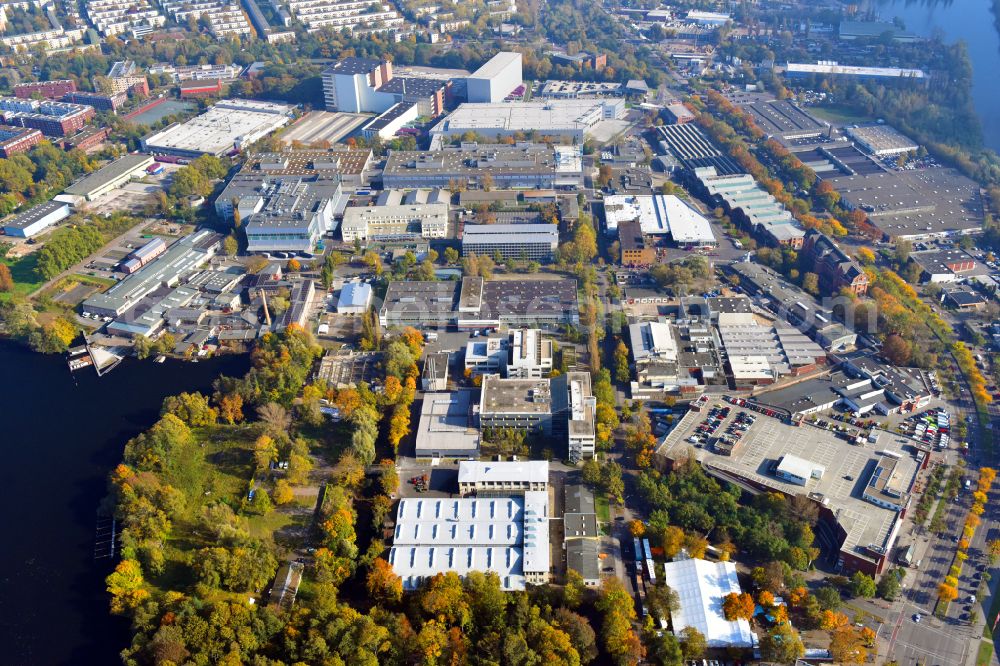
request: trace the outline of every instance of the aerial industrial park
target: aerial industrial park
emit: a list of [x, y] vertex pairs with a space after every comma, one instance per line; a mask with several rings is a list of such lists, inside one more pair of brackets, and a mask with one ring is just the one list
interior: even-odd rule
[[[966, 49], [904, 23], [892, 3], [542, 3], [307, 0], [168, 2], [18, 2], [0, 8], [0, 335], [35, 352], [53, 355], [76, 390], [107, 403], [103, 383], [135, 371], [150, 385], [228, 359], [245, 359], [237, 377], [223, 374], [120, 416], [128, 424], [96, 473], [50, 485], [92, 489], [74, 520], [98, 507], [91, 576], [99, 608], [129, 619], [129, 630], [65, 649], [36, 640], [38, 616], [74, 617], [76, 602], [2, 621], [20, 635], [11, 663], [238, 664], [654, 664], [829, 663], [994, 666], [1000, 524], [995, 484], [1000, 426], [1000, 158], [989, 146], [989, 121], [972, 95]], [[8, 562], [11, 582], [30, 566]]]

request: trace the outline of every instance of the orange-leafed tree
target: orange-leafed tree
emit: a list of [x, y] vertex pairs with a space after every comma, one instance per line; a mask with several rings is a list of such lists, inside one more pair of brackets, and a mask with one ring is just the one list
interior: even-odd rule
[[938, 586], [938, 593], [941, 600], [946, 602], [950, 602], [956, 599], [958, 595], [958, 592], [956, 588], [945, 583], [943, 583]]
[[751, 620], [755, 609], [755, 604], [752, 596], [747, 593], [730, 593], [725, 596], [723, 600], [723, 610], [726, 620], [733, 621], [740, 619]]
[[372, 563], [366, 579], [366, 585], [370, 596], [377, 601], [390, 604], [397, 604], [402, 598], [402, 580], [394, 571], [391, 565], [382, 558], [376, 558]]

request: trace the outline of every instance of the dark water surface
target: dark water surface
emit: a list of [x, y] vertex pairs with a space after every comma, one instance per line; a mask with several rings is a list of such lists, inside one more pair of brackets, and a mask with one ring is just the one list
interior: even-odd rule
[[965, 41], [973, 69], [973, 99], [982, 127], [985, 147], [1000, 151], [1000, 36], [995, 24], [991, 0], [877, 0], [876, 8], [885, 20], [891, 20], [894, 15], [900, 17], [909, 31], [929, 37], [939, 31], [946, 42]]
[[110, 666], [119, 663], [118, 653], [129, 641], [128, 623], [110, 616], [102, 579], [112, 566], [107, 559], [95, 561], [93, 556], [97, 505], [106, 493], [106, 475], [120, 460], [125, 441], [154, 423], [164, 396], [186, 391], [210, 391], [212, 382], [218, 374], [242, 375], [248, 367], [248, 357], [222, 357], [193, 364], [175, 361], [160, 364], [129, 359], [101, 379], [89, 368], [71, 375], [62, 356], [41, 356], [4, 340], [0, 343], [0, 476], [0, 664], [18, 665], [95, 664]]

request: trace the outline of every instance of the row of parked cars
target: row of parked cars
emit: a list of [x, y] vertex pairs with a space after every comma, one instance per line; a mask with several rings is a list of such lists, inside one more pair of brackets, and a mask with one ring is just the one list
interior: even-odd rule
[[710, 410], [706, 418], [696, 429], [696, 433], [700, 436], [705, 438], [713, 436], [722, 423], [729, 415], [731, 411], [730, 407], [722, 407], [716, 406]]

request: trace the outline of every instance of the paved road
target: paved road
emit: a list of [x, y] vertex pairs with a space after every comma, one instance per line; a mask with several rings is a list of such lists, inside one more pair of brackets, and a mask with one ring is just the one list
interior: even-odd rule
[[[983, 521], [970, 545], [969, 556], [959, 582], [959, 598], [951, 604], [944, 619], [935, 618], [932, 613], [937, 597], [937, 587], [948, 573], [971, 501], [970, 493], [963, 490], [946, 508], [944, 531], [938, 536], [919, 529], [918, 556], [921, 564], [918, 571], [909, 570], [903, 599], [892, 607], [887, 614], [888, 646], [884, 653], [887, 659], [895, 660], [902, 665], [931, 664], [966, 666], [974, 664], [985, 615], [991, 601], [988, 597], [971, 603], [968, 597], [977, 594], [981, 579], [981, 569], [985, 569], [985, 542], [1000, 534], [996, 504], [997, 492], [992, 492]], [[967, 463], [970, 478], [974, 481], [975, 470], [984, 465], [993, 465], [995, 461], [991, 454], [983, 450], [975, 423], [975, 407], [966, 384], [961, 380], [959, 394], [954, 402], [957, 412], [956, 418], [972, 418], [967, 439], [970, 447]], [[1000, 410], [992, 406], [990, 412], [995, 428], [1000, 422]], [[920, 623], [913, 622], [913, 613], [920, 613], [924, 616]], [[955, 452], [948, 451], [949, 462], [954, 462]]]

